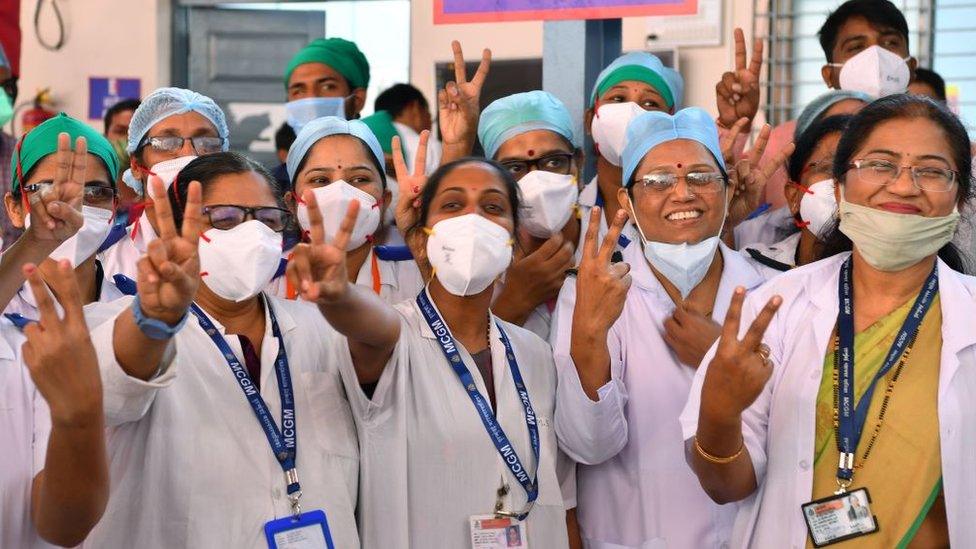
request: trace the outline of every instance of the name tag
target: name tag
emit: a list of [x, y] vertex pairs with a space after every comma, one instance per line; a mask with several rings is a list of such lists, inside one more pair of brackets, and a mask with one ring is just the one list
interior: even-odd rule
[[512, 548], [527, 549], [528, 545], [526, 524], [513, 517], [498, 517], [494, 515], [478, 515], [470, 517], [471, 549], [508, 549]]
[[835, 495], [803, 504], [801, 507], [814, 547], [821, 547], [873, 533], [879, 529], [876, 519], [870, 509], [871, 498], [865, 487], [846, 493]]
[[265, 524], [265, 533], [269, 549], [334, 549], [334, 547], [325, 513], [321, 510], [314, 510], [300, 514], [300, 518], [287, 517], [270, 521]]

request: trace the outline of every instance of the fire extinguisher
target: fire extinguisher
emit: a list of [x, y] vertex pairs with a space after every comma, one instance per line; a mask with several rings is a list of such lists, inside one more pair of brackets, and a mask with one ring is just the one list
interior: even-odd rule
[[56, 113], [44, 107], [51, 104], [50, 88], [44, 88], [37, 93], [33, 99], [31, 108], [24, 111], [20, 116], [22, 134], [25, 134], [46, 120], [54, 117]]

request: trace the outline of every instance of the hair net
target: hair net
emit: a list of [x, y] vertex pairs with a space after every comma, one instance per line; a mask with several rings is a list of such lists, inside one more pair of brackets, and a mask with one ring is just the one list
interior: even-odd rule
[[134, 111], [129, 128], [127, 151], [131, 154], [135, 152], [146, 135], [153, 126], [170, 116], [184, 114], [190, 112], [196, 112], [208, 119], [215, 127], [219, 137], [226, 139], [222, 147], [225, 152], [229, 147], [229, 132], [224, 113], [218, 105], [210, 98], [196, 92], [181, 88], [169, 87], [157, 89], [146, 97], [138, 108]]
[[671, 68], [665, 67], [659, 58], [652, 54], [645, 52], [632, 52], [620, 56], [599, 73], [590, 98], [590, 105], [595, 104], [596, 99], [613, 86], [624, 81], [639, 81], [647, 83], [653, 87], [663, 96], [669, 107], [673, 106], [675, 110], [681, 109], [682, 105], [684, 83], [680, 73]]
[[538, 90], [522, 93], [518, 93], [501, 98], [491, 103], [481, 114], [478, 126], [478, 136], [488, 158], [494, 158], [498, 150], [507, 140], [524, 133], [536, 130], [549, 130], [567, 139], [574, 147], [578, 145], [571, 116], [562, 102], [550, 93]]
[[715, 122], [707, 112], [696, 106], [677, 111], [673, 116], [662, 112], [644, 112], [632, 120], [627, 127], [626, 145], [623, 152], [623, 173], [622, 186], [628, 187], [633, 174], [646, 154], [655, 147], [663, 143], [678, 139], [686, 139], [698, 142], [706, 147], [723, 171], [726, 169]]
[[292, 57], [286, 68], [284, 81], [287, 88], [291, 76], [294, 70], [300, 65], [308, 63], [322, 63], [332, 68], [343, 76], [352, 88], [367, 88], [370, 80], [370, 69], [368, 61], [365, 56], [353, 42], [340, 38], [330, 38], [326, 39], [317, 39], [312, 41]]
[[381, 110], [371, 115], [360, 119], [372, 132], [377, 139], [383, 152], [388, 154], [392, 154], [392, 137], [399, 135], [393, 123], [393, 119], [389, 112]]
[[380, 167], [385, 167], [383, 151], [376, 137], [366, 124], [359, 120], [348, 121], [337, 117], [323, 117], [314, 120], [305, 125], [298, 134], [288, 153], [286, 164], [288, 175], [293, 185], [299, 166], [314, 144], [326, 137], [334, 135], [350, 135], [359, 139], [365, 143], [376, 159]]
[[794, 133], [794, 140], [798, 139], [801, 134], [815, 121], [832, 106], [844, 100], [853, 99], [863, 101], [865, 104], [873, 102], [874, 98], [864, 92], [843, 90], [832, 90], [819, 96], [809, 103], [803, 110], [797, 119], [796, 127]]

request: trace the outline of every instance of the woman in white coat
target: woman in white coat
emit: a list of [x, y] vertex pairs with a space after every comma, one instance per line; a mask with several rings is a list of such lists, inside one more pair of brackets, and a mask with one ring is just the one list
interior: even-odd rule
[[[833, 173], [838, 184], [839, 228], [827, 241], [827, 251], [850, 250], [781, 275], [746, 299], [737, 291], [720, 340], [700, 367], [682, 421], [689, 460], [706, 491], [718, 502], [741, 501], [732, 540], [735, 547], [800, 547], [837, 541], [842, 547], [969, 546], [976, 537], [976, 512], [971, 499], [976, 490], [976, 419], [971, 398], [976, 391], [976, 333], [971, 320], [976, 301], [976, 280], [960, 273], [960, 258], [950, 243], [959, 218], [958, 209], [971, 192], [969, 140], [964, 126], [945, 107], [923, 98], [895, 94], [872, 103], [853, 117], [838, 146]], [[850, 509], [867, 504], [871, 512]]]
[[713, 504], [684, 463], [679, 418], [699, 360], [718, 337], [718, 322], [735, 287], [757, 288], [765, 279], [760, 265], [719, 243], [731, 191], [715, 124], [705, 111], [693, 107], [671, 115], [658, 112], [642, 113], [629, 124], [623, 159], [624, 171], [618, 199], [625, 209], [617, 214], [615, 225], [622, 226], [628, 212], [641, 239], [623, 249], [623, 263], [609, 263], [619, 230], [609, 232], [599, 255], [595, 251], [598, 232], [591, 219], [577, 278], [566, 279], [557, 306], [553, 340], [558, 374], [556, 425], [561, 445], [578, 463], [577, 512], [585, 545], [592, 548], [719, 547], [728, 540], [735, 509]]

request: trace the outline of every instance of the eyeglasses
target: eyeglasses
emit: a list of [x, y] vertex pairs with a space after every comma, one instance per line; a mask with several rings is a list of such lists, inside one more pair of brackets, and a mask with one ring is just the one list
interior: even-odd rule
[[212, 227], [221, 230], [229, 230], [239, 225], [249, 219], [257, 220], [276, 232], [281, 232], [288, 226], [292, 214], [287, 210], [275, 207], [259, 207], [255, 208], [232, 205], [215, 205], [204, 207], [202, 211], [207, 216]]
[[956, 171], [936, 167], [916, 166], [901, 166], [889, 161], [877, 159], [861, 159], [853, 162], [848, 166], [848, 170], [855, 170], [859, 179], [867, 183], [882, 186], [886, 186], [897, 180], [905, 168], [910, 171], [914, 186], [921, 190], [936, 192], [947, 192], [952, 190], [958, 176]]
[[510, 172], [508, 173], [517, 178], [521, 177], [528, 173], [531, 169], [535, 169], [558, 174], [565, 175], [570, 173], [572, 166], [572, 161], [575, 155], [568, 153], [552, 153], [533, 160], [526, 159], [518, 160], [507, 160], [500, 163]]
[[671, 173], [654, 173], [645, 175], [637, 179], [637, 183], [647, 190], [660, 193], [668, 192], [676, 185], [679, 179], [683, 178], [692, 194], [704, 194], [717, 192], [725, 186], [726, 178], [721, 172], [694, 172], [681, 176]]
[[809, 173], [824, 174], [831, 175], [833, 172], [833, 159], [824, 159], [817, 161], [808, 163], [801, 172], [804, 174]]
[[[117, 194], [117, 190], [109, 186], [93, 185], [85, 185], [83, 192], [83, 204], [95, 207], [112, 208]], [[42, 192], [52, 187], [53, 182], [40, 182], [23, 186], [23, 190], [28, 193]]]
[[172, 153], [180, 151], [183, 148], [186, 141], [190, 141], [194, 150], [197, 155], [213, 154], [221, 151], [226, 140], [226, 138], [211, 136], [182, 137], [180, 136], [157, 136], [157, 137], [146, 137], [140, 145], [141, 148], [147, 145], [152, 147], [154, 150], [165, 153]]

